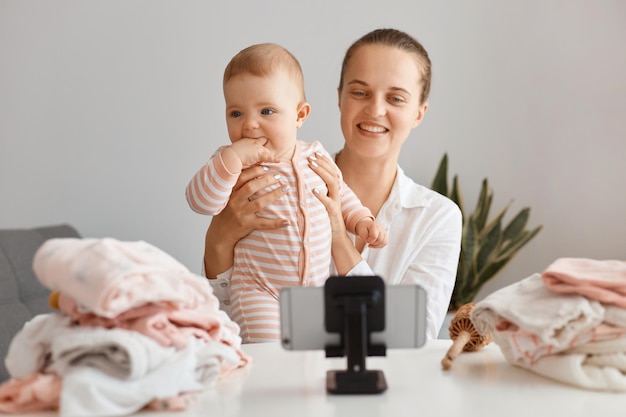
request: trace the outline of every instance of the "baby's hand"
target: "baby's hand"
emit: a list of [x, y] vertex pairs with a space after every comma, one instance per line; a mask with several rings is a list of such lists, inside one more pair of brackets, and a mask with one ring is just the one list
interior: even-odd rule
[[357, 235], [367, 243], [369, 247], [374, 248], [380, 248], [384, 247], [387, 243], [387, 234], [385, 229], [379, 224], [370, 218], [367, 218], [362, 220], [357, 223], [355, 231]]
[[237, 155], [240, 160], [243, 167], [250, 166], [262, 162], [275, 162], [275, 158], [271, 153], [270, 149], [264, 146], [268, 142], [268, 138], [260, 138], [256, 139], [246, 138], [242, 138], [233, 143], [228, 147]]

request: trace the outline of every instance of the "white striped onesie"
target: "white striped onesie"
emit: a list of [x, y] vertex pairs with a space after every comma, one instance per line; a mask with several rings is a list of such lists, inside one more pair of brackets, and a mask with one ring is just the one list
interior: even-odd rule
[[[289, 220], [291, 226], [267, 230], [255, 230], [236, 244], [234, 251], [234, 262], [231, 283], [231, 318], [241, 326], [241, 336], [244, 343], [274, 341], [280, 339], [279, 295], [280, 289], [285, 286], [322, 286], [329, 275], [331, 256], [331, 229], [327, 211], [311, 190], [316, 187], [322, 194], [327, 192], [326, 184], [308, 165], [308, 157], [319, 151], [332, 162], [332, 158], [319, 142], [308, 143], [297, 140], [293, 160], [274, 163], [264, 163], [271, 175], [280, 174], [282, 181], [289, 185], [289, 190], [278, 200], [260, 211], [258, 215], [271, 218], [284, 218]], [[186, 188], [186, 198], [191, 208], [200, 214], [217, 215], [226, 205], [240, 173], [229, 173], [220, 157], [221, 147], [212, 157], [194, 176]], [[354, 233], [357, 222], [368, 217], [374, 219], [371, 213], [343, 181], [340, 170], [336, 167], [340, 180], [341, 207], [347, 230]]]

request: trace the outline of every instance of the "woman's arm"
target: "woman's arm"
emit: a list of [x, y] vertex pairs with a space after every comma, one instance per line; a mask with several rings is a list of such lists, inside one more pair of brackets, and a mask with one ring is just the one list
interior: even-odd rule
[[277, 184], [281, 184], [280, 177], [277, 178], [267, 173], [264, 166], [254, 166], [243, 171], [234, 187], [228, 203], [222, 212], [218, 215], [213, 217], [205, 235], [204, 268], [205, 276], [211, 279], [229, 269], [233, 263], [233, 251], [236, 244], [240, 239], [248, 235], [252, 230], [261, 229], [268, 229], [284, 227], [290, 225], [286, 219], [270, 219], [259, 217], [255, 213], [275, 201], [287, 191], [287, 186], [284, 185], [258, 198], [250, 200], [253, 195], [267, 187]]

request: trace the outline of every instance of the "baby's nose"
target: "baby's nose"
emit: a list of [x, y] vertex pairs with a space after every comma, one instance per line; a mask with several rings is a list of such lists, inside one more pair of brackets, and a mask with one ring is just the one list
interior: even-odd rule
[[246, 117], [244, 121], [243, 126], [244, 131], [247, 131], [256, 129], [260, 126], [256, 117]]

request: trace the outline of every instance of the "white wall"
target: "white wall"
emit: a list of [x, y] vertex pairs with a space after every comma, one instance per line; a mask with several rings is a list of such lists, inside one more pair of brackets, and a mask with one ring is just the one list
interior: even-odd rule
[[301, 132], [301, 140], [320, 140], [332, 151], [341, 147], [336, 94], [340, 63], [347, 45], [365, 32], [378, 27], [395, 27], [408, 31], [425, 44], [434, 63], [434, 81], [428, 114], [406, 145], [400, 162], [413, 179], [428, 186], [442, 154], [448, 151], [452, 173], [459, 173], [467, 205], [474, 206], [481, 179], [488, 176], [495, 191], [495, 209], [514, 199], [511, 212], [531, 206], [530, 227], [543, 224], [545, 228], [481, 294], [542, 270], [558, 256], [625, 259], [626, 223], [625, 163], [626, 151], [626, 1], [589, 1], [434, 1], [408, 0], [366, 1], [252, 1], [227, 2], [158, 0], [58, 1], [0, 0], [0, 228], [26, 227], [65, 222], [72, 224], [85, 236], [148, 241], [175, 256], [193, 270], [199, 273], [204, 231], [210, 219], [191, 212], [183, 196], [186, 183], [217, 146], [227, 142], [221, 91], [221, 73], [230, 56], [251, 43], [270, 41], [283, 44], [300, 59], [305, 72], [307, 93], [314, 111]]

